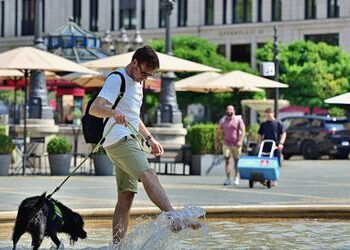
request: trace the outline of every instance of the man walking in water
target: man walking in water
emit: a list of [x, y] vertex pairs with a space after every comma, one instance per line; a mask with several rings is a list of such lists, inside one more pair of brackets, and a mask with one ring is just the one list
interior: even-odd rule
[[115, 208], [113, 222], [113, 237], [114, 243], [118, 243], [126, 235], [128, 224], [130, 211], [134, 197], [137, 190], [138, 180], [143, 183], [145, 190], [151, 201], [163, 211], [169, 212], [173, 219], [171, 228], [175, 231], [180, 230], [184, 227], [191, 227], [195, 229], [201, 226], [199, 223], [192, 222], [188, 219], [182, 220], [178, 217], [158, 179], [155, 171], [150, 168], [146, 153], [142, 151], [140, 147], [131, 135], [130, 131], [126, 126], [126, 122], [130, 122], [135, 128], [139, 128], [140, 133], [145, 137], [152, 149], [152, 154], [158, 156], [164, 152], [162, 145], [152, 136], [143, 123], [140, 118], [140, 109], [142, 104], [143, 92], [143, 82], [148, 76], [152, 76], [159, 67], [159, 60], [154, 50], [148, 46], [144, 46], [135, 52], [130, 63], [124, 68], [118, 70], [125, 77], [125, 93], [114, 111], [111, 107], [120, 93], [121, 81], [120, 75], [112, 74], [108, 76], [102, 89], [90, 108], [90, 114], [102, 118], [111, 117], [105, 127], [105, 132], [115, 123], [117, 123], [106, 137], [104, 147], [109, 157], [115, 164], [116, 176], [118, 192], [118, 200]]
[[225, 160], [225, 165], [226, 179], [222, 185], [231, 185], [230, 175], [231, 177], [231, 156], [234, 161], [234, 185], [239, 185], [238, 160], [241, 154], [242, 150], [243, 141], [245, 134], [245, 125], [242, 119], [236, 116], [234, 107], [231, 105], [226, 106], [226, 115], [219, 122], [215, 145], [218, 150], [220, 146], [220, 140], [223, 136], [223, 141], [222, 150]]

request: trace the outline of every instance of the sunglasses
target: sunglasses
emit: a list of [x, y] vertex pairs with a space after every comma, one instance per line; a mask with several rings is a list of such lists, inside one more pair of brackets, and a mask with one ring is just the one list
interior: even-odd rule
[[155, 72], [147, 73], [149, 72], [144, 72], [141, 67], [139, 62], [137, 62], [137, 63], [139, 67], [140, 72], [142, 77], [148, 77], [156, 75], [155, 74]]

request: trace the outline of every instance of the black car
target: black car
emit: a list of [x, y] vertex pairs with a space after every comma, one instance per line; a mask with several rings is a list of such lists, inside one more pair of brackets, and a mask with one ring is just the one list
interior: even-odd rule
[[285, 142], [283, 151], [284, 159], [288, 159], [293, 155], [302, 155], [306, 159], [317, 159], [324, 155], [329, 155], [332, 157], [340, 159], [347, 159], [350, 151], [350, 121], [346, 119], [341, 119], [322, 116], [307, 115], [305, 116], [300, 116], [286, 117], [281, 120], [284, 125], [287, 133], [287, 138]]

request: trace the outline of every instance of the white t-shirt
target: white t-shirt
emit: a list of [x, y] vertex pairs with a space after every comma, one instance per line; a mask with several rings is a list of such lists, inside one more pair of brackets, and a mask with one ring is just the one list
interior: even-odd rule
[[[125, 91], [124, 95], [119, 102], [116, 108], [117, 113], [125, 115], [128, 122], [130, 122], [134, 127], [138, 129], [139, 127], [140, 108], [141, 108], [143, 96], [143, 91], [142, 84], [138, 82], [133, 81], [127, 74], [124, 68], [117, 70], [122, 73], [125, 78]], [[106, 79], [103, 87], [100, 92], [98, 96], [103, 98], [113, 104], [118, 96], [120, 92], [121, 81], [121, 77], [116, 74], [112, 74]], [[117, 142], [125, 136], [130, 135], [131, 131], [126, 127], [117, 123], [112, 129], [105, 139], [104, 146], [109, 146]], [[111, 117], [108, 121], [104, 129], [105, 134], [115, 121], [115, 119]]]

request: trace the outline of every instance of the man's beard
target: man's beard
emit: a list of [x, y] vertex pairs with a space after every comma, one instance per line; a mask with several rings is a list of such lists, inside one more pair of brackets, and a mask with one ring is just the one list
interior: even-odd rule
[[226, 113], [227, 116], [232, 117], [233, 115], [233, 113]]

